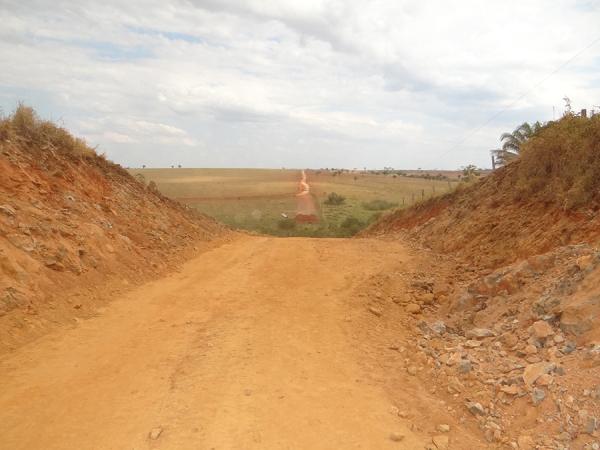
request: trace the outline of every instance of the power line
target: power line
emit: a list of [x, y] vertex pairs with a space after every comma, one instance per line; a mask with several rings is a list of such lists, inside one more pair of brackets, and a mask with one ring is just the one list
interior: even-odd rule
[[452, 147], [441, 155], [428, 164], [423, 167], [429, 167], [434, 163], [453, 150], [465, 141], [475, 134], [500, 115], [510, 108], [515, 104], [526, 96], [535, 89], [559, 71], [600, 40], [599, 37], [590, 44], [542, 80], [509, 105], [495, 115]]

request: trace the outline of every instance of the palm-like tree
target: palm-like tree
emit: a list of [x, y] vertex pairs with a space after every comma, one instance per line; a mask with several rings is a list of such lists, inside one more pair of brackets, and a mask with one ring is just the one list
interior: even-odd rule
[[517, 127], [512, 133], [503, 133], [500, 138], [501, 142], [503, 142], [501, 149], [492, 150], [491, 153], [495, 158], [497, 165], [501, 166], [506, 164], [520, 154], [520, 148], [522, 144], [532, 138], [536, 133], [540, 131], [543, 126], [543, 124], [538, 121], [531, 125], [526, 122]]

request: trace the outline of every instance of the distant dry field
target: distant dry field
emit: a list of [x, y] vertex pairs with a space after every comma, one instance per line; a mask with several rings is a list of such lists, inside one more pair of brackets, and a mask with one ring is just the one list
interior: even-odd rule
[[277, 235], [278, 223], [283, 214], [294, 216], [296, 205], [295, 194], [299, 192], [297, 184], [301, 177], [301, 170], [255, 169], [183, 169], [132, 169], [128, 171], [134, 175], [142, 174], [146, 183], [154, 181], [162, 194], [193, 207], [199, 211], [211, 215], [231, 227]]
[[[360, 227], [364, 227], [384, 211], [369, 210], [367, 202], [374, 200], [384, 200], [400, 208], [434, 195], [445, 193], [456, 185], [456, 174], [452, 174], [453, 182], [399, 176], [364, 174], [352, 171], [333, 177], [332, 172], [307, 170], [307, 178], [317, 209], [319, 224], [305, 224], [296, 226], [293, 230], [282, 230], [279, 225], [283, 214], [293, 218], [296, 212], [298, 187], [301, 176], [301, 170], [253, 169], [130, 169], [133, 175], [142, 175], [145, 182], [154, 181], [163, 195], [178, 200], [214, 217], [232, 227], [274, 235], [327, 236], [350, 236], [356, 231], [348, 230], [348, 220], [356, 219]], [[345, 203], [338, 206], [325, 204], [327, 198], [332, 192], [346, 197]]]
[[299, 170], [249, 169], [183, 169], [133, 169], [129, 172], [134, 174], [140, 173], [144, 175], [146, 182], [154, 181], [163, 195], [173, 198], [216, 198], [246, 196], [260, 196], [295, 193], [297, 183], [301, 176]]

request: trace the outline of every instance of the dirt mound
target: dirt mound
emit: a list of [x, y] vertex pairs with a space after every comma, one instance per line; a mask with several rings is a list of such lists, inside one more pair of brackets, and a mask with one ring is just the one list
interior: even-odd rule
[[227, 226], [186, 206], [163, 197], [157, 189], [150, 189], [119, 166], [98, 155], [81, 140], [74, 138], [65, 130], [51, 123], [40, 120], [31, 109], [21, 106], [13, 115], [0, 121], [0, 268], [0, 353], [19, 346], [57, 326], [88, 316], [117, 292], [171, 270], [197, 250], [210, 247], [231, 238], [232, 232]]
[[318, 217], [314, 214], [297, 214], [295, 217], [295, 221], [298, 223], [310, 223], [317, 224], [318, 222]]

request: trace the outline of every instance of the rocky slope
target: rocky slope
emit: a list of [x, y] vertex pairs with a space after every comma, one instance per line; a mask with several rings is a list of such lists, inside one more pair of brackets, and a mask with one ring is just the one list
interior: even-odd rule
[[31, 109], [21, 107], [13, 117], [3, 119], [0, 133], [0, 353], [16, 348], [60, 325], [71, 323], [92, 314], [95, 309], [107, 302], [114, 293], [127, 289], [127, 285], [139, 283], [166, 273], [195, 252], [231, 239], [234, 233], [221, 223], [190, 208], [165, 198], [155, 189], [150, 189], [117, 165], [100, 156], [60, 128], [38, 119]]
[[[598, 177], [587, 170], [598, 163], [600, 120], [567, 116], [526, 147], [521, 158], [478, 182], [414, 206], [388, 214], [360, 235], [405, 241], [417, 251], [429, 253], [433, 267], [410, 273], [388, 274], [365, 288], [365, 309], [414, 330], [411, 338], [391, 346], [404, 355], [407, 373], [440, 398], [440, 404], [450, 412], [450, 427], [471, 426], [491, 448], [548, 449], [600, 449], [598, 423], [600, 416], [600, 196]], [[385, 337], [393, 343], [394, 332]], [[573, 135], [578, 126], [583, 132]]]
[[[403, 237], [416, 254], [427, 255], [428, 262], [417, 270], [405, 270], [400, 260], [397, 271], [383, 272], [373, 277], [357, 290], [355, 301], [363, 306], [362, 331], [357, 341], [379, 350], [373, 357], [373, 365], [382, 369], [374, 377], [389, 378], [388, 370], [401, 359], [405, 376], [397, 383], [388, 384], [388, 391], [398, 400], [392, 409], [412, 428], [422, 427], [422, 421], [435, 422], [436, 429], [430, 449], [463, 448], [468, 435], [480, 436], [480, 444], [469, 443], [469, 448], [558, 449], [597, 449], [600, 436], [597, 428], [600, 417], [600, 334], [595, 323], [600, 295], [600, 251], [587, 245], [566, 246], [545, 254], [533, 257], [489, 274], [455, 257], [425, 249], [405, 235], [391, 235], [377, 239], [395, 240]], [[436, 399], [438, 414], [422, 418], [421, 409], [402, 394], [409, 385], [415, 385]]]

